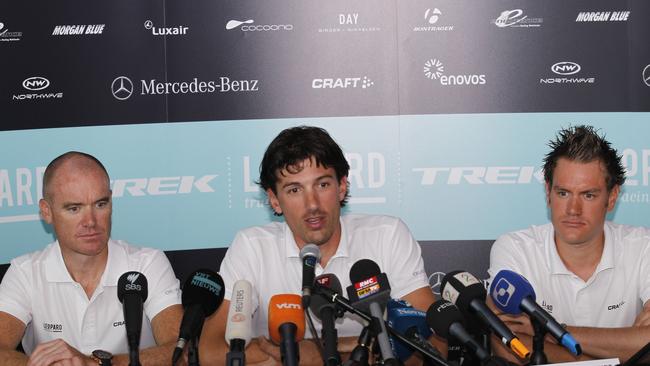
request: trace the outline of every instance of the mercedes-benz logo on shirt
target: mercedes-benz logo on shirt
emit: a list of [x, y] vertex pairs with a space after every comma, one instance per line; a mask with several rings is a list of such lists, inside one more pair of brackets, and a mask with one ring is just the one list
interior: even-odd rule
[[111, 86], [111, 90], [114, 97], [119, 100], [125, 100], [129, 98], [132, 94], [133, 90], [133, 85], [130, 79], [124, 76], [121, 76], [114, 79]]
[[644, 68], [642, 75], [644, 83], [648, 86], [650, 86], [650, 64]]
[[442, 280], [446, 274], [443, 272], [435, 272], [429, 276], [429, 283], [434, 294], [439, 295], [440, 295], [440, 288]]

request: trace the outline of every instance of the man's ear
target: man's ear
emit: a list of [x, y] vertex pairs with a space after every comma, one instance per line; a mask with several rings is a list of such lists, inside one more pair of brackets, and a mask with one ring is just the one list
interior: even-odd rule
[[348, 187], [348, 183], [347, 176], [343, 176], [340, 180], [339, 185], [339, 202], [343, 201], [346, 195]]
[[51, 224], [52, 222], [52, 214], [50, 204], [43, 198], [39, 200], [39, 206], [40, 214], [42, 218], [47, 224]]
[[269, 200], [269, 202], [272, 208], [276, 214], [280, 215], [283, 213], [278, 199], [276, 195], [273, 191], [273, 190], [269, 188], [266, 192]]
[[615, 185], [610, 191], [609, 193], [607, 206], [607, 210], [608, 212], [613, 210], [620, 192], [620, 185]]
[[551, 192], [550, 191], [551, 187], [550, 187], [548, 182], [546, 182], [545, 185], [546, 202], [550, 207], [550, 196]]

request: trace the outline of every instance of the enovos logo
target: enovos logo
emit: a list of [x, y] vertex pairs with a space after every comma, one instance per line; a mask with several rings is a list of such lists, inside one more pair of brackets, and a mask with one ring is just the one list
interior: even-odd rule
[[258, 32], [281, 31], [293, 31], [293, 24], [254, 24], [254, 19], [249, 19], [244, 21], [236, 20], [229, 20], [225, 25], [226, 30], [230, 30], [239, 29], [244, 32]]
[[182, 26], [168, 27], [155, 27], [153, 22], [150, 20], [146, 20], [144, 23], [144, 28], [151, 31], [153, 36], [169, 36], [186, 35], [189, 27], [181, 25]]
[[505, 28], [509, 27], [518, 28], [516, 27], [522, 28], [541, 27], [541, 23], [543, 22], [543, 18], [529, 18], [526, 14], [525, 16], [522, 9], [503, 10], [497, 18], [492, 20], [493, 24], [500, 28]]
[[422, 32], [445, 31], [452, 31], [455, 27], [452, 25], [442, 25], [438, 23], [442, 15], [442, 11], [437, 8], [427, 8], [424, 12], [424, 26], [417, 26], [413, 28], [413, 32]]
[[428, 79], [439, 80], [440, 85], [445, 86], [477, 86], [486, 84], [486, 74], [467, 74], [445, 75], [444, 64], [438, 59], [433, 58], [426, 61], [423, 68], [423, 73]]
[[[571, 77], [573, 78], [562, 77], [540, 78], [539, 83], [542, 84], [591, 84], [595, 83], [595, 77], [591, 76], [587, 77]], [[557, 75], [566, 76], [578, 74], [582, 71], [582, 67], [577, 63], [569, 61], [562, 61], [554, 64], [550, 67], [551, 71]]]
[[49, 80], [43, 77], [32, 77], [25, 79], [22, 84], [25, 89], [35, 91], [42, 90], [48, 87], [50, 84]]
[[356, 89], [354, 88], [368, 89], [374, 85], [374, 81], [366, 76], [362, 77], [355, 77], [333, 78], [316, 78], [312, 80], [312, 89]]
[[580, 65], [574, 62], [571, 62], [565, 61], [563, 62], [559, 62], [553, 65], [552, 64], [551, 70], [555, 73], [561, 75], [570, 75], [578, 73], [581, 69]]

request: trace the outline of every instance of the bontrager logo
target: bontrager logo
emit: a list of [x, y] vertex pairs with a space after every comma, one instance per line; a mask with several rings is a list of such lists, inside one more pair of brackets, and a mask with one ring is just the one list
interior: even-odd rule
[[48, 87], [50, 84], [49, 80], [43, 77], [31, 77], [26, 79], [25, 79], [22, 84], [24, 88], [28, 90], [35, 91], [42, 90]]
[[543, 18], [529, 18], [526, 14], [525, 16], [522, 9], [503, 10], [497, 18], [493, 20], [493, 24], [500, 28], [515, 27], [527, 28], [536, 27], [541, 27], [541, 23], [543, 22]]
[[374, 85], [374, 81], [366, 76], [361, 77], [356, 77], [334, 78], [316, 78], [312, 80], [312, 89], [335, 89], [340, 88], [344, 89], [351, 88], [358, 88], [365, 89], [369, 88]]
[[141, 273], [133, 273], [127, 276], [127, 280], [132, 284], [134, 284], [137, 279], [139, 278], [140, 274]]
[[280, 31], [293, 31], [293, 24], [254, 24], [254, 19], [249, 19], [244, 21], [236, 20], [229, 20], [226, 24], [226, 30], [230, 30], [239, 29], [245, 32], [257, 32]]
[[607, 11], [604, 12], [579, 12], [576, 18], [575, 22], [624, 22], [628, 21], [631, 11], [613, 11], [615, 12]]
[[578, 73], [581, 69], [580, 65], [576, 63], [572, 62], [565, 61], [563, 62], [559, 62], [553, 65], [552, 64], [551, 70], [555, 73], [561, 75], [570, 75]]
[[55, 26], [52, 32], [53, 36], [82, 35], [98, 35], [103, 33], [106, 24], [92, 24], [90, 25], [59, 25]]
[[132, 94], [133, 90], [133, 84], [129, 78], [124, 76], [119, 76], [112, 81], [111, 87], [111, 91], [114, 97], [119, 100], [125, 100], [129, 98]]
[[441, 12], [438, 8], [433, 8], [435, 9], [427, 9], [425, 12], [424, 17], [426, 21], [430, 24], [434, 24], [438, 22], [439, 17], [442, 13]]
[[433, 58], [428, 60], [424, 63], [423, 72], [427, 79], [438, 80], [441, 86], [471, 86], [486, 85], [486, 78], [485, 74], [467, 74], [445, 75], [444, 64], [438, 59]]
[[442, 15], [442, 11], [437, 8], [427, 8], [424, 12], [424, 26], [417, 26], [413, 28], [413, 32], [421, 32], [444, 31], [452, 31], [455, 27], [452, 25], [442, 25], [438, 23]]
[[154, 36], [169, 36], [186, 35], [189, 27], [185, 26], [165, 27], [158, 27], [154, 26], [154, 23], [150, 20], [146, 20], [144, 23], [144, 28], [151, 31]]

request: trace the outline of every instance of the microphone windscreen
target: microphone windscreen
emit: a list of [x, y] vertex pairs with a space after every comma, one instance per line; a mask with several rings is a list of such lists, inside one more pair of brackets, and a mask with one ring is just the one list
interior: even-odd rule
[[434, 333], [448, 340], [450, 336], [449, 330], [452, 324], [457, 323], [464, 324], [464, 317], [457, 307], [452, 303], [446, 300], [438, 300], [428, 308], [426, 315], [426, 321], [427, 323]]
[[135, 271], [129, 271], [121, 275], [118, 281], [117, 295], [120, 302], [123, 302], [124, 297], [127, 295], [136, 295], [141, 297], [144, 304], [148, 296], [148, 286], [146, 277], [142, 273]]
[[534, 301], [536, 297], [532, 285], [528, 282], [526, 278], [513, 271], [507, 270], [500, 270], [492, 280], [490, 288], [490, 294], [494, 303], [497, 308], [505, 313], [517, 315], [522, 312], [520, 306], [524, 298], [528, 297]]
[[302, 306], [302, 296], [294, 294], [279, 294], [271, 297], [268, 309], [268, 321], [269, 333], [271, 340], [277, 344], [281, 343], [281, 337], [279, 328], [282, 324], [289, 323], [295, 324], [297, 329], [295, 337], [297, 342], [303, 339], [305, 331], [305, 321], [304, 312]]
[[354, 263], [350, 270], [349, 275], [350, 280], [352, 284], [360, 282], [371, 277], [379, 275], [381, 272], [380, 268], [377, 263], [369, 259], [361, 259]]
[[[409, 304], [401, 300], [390, 299], [387, 305], [387, 321], [389, 325], [400, 334], [408, 338], [411, 333], [418, 333], [422, 339], [427, 339], [432, 333], [426, 321], [426, 313], [422, 311], [415, 309]], [[395, 356], [402, 361], [406, 361], [412, 354], [414, 350], [403, 342], [391, 335], [390, 340]]]
[[441, 294], [442, 298], [451, 302], [457, 306], [463, 313], [470, 313], [470, 305], [473, 300], [477, 299], [484, 302], [487, 296], [487, 292], [482, 282], [470, 273], [465, 271], [454, 271], [445, 275], [441, 283]]
[[240, 339], [245, 341], [245, 346], [249, 343], [252, 336], [252, 285], [246, 280], [241, 279], [234, 283], [226, 327], [225, 338], [229, 345], [232, 339]]
[[182, 289], [182, 303], [184, 308], [193, 305], [198, 304], [202, 307], [205, 317], [208, 317], [214, 313], [223, 301], [225, 293], [224, 284], [223, 280], [220, 275], [209, 269], [200, 269], [191, 273], [188, 277]]
[[315, 278], [315, 286], [316, 290], [310, 301], [309, 308], [316, 317], [320, 320], [320, 312], [323, 307], [328, 306], [334, 307], [334, 304], [330, 301], [328, 297], [318, 292], [318, 288], [327, 288], [338, 295], [342, 295], [342, 289], [339, 279], [333, 274], [329, 273], [327, 274], [323, 274]]
[[314, 257], [317, 262], [320, 258], [320, 250], [318, 246], [314, 244], [306, 244], [300, 251], [299, 255], [301, 260], [304, 260], [305, 257]]

